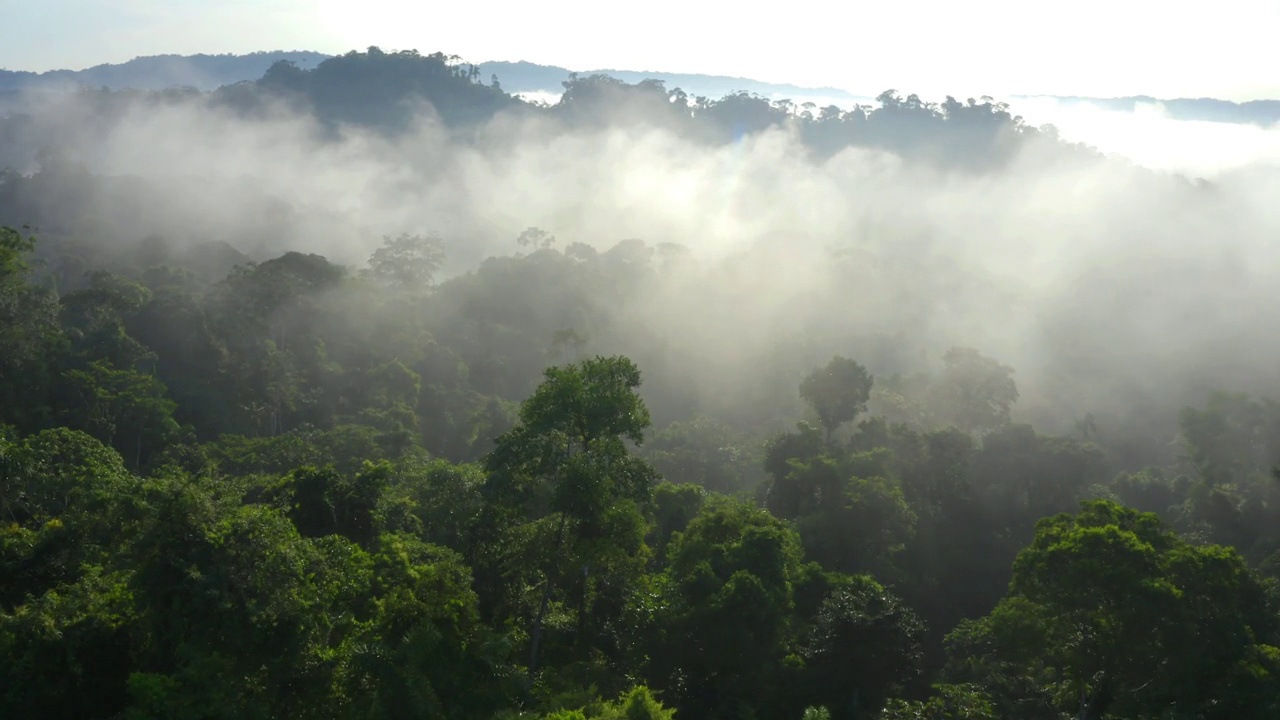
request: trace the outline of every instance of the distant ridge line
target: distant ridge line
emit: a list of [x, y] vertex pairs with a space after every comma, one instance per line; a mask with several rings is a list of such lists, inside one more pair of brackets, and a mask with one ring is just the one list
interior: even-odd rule
[[[270, 66], [280, 60], [288, 60], [306, 69], [320, 64], [335, 55], [305, 50], [272, 50], [241, 54], [166, 54], [138, 57], [123, 63], [101, 64], [80, 70], [63, 69], [38, 72], [0, 70], [0, 92], [11, 93], [26, 90], [62, 90], [82, 86], [145, 90], [191, 87], [205, 91], [232, 84], [260, 79]], [[874, 102], [871, 97], [830, 86], [810, 87], [787, 83], [771, 83], [744, 77], [644, 70], [598, 69], [575, 71], [580, 75], [604, 74], [632, 84], [648, 79], [663, 80], [670, 89], [678, 87], [693, 96], [721, 97], [740, 91], [776, 98], [812, 99], [841, 104]], [[1185, 98], [1163, 99], [1142, 95], [1106, 98], [1081, 96], [1017, 95], [1008, 100], [1048, 99], [1067, 104], [1089, 104], [1106, 110], [1132, 112], [1142, 105], [1160, 105], [1173, 119], [1271, 126], [1280, 123], [1280, 98], [1238, 102], [1213, 98]], [[507, 93], [558, 93], [573, 69], [524, 61], [486, 61], [475, 64], [484, 77], [495, 76]]]

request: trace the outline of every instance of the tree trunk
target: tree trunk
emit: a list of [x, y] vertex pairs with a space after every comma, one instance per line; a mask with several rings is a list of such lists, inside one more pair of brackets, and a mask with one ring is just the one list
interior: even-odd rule
[[535, 619], [534, 625], [531, 634], [531, 644], [528, 675], [531, 681], [537, 670], [539, 649], [543, 625], [553, 587], [553, 581], [550, 573], [547, 573], [543, 596], [542, 597], [538, 614]]
[[582, 588], [579, 596], [577, 626], [577, 635], [575, 639], [575, 644], [580, 644], [583, 640], [586, 630], [586, 618], [587, 612], [586, 597], [588, 589], [589, 573], [589, 565], [584, 565], [582, 571]]
[[1103, 681], [1091, 692], [1082, 690], [1080, 700], [1080, 706], [1077, 716], [1077, 720], [1102, 720], [1111, 701], [1110, 682], [1104, 677]]
[[[541, 637], [546, 614], [551, 596], [554, 588], [554, 579], [552, 570], [545, 573], [546, 580], [539, 610], [531, 632], [531, 643], [528, 676], [532, 681], [537, 669]], [[553, 558], [558, 554], [562, 543], [568, 517], [562, 512], [554, 547]]]

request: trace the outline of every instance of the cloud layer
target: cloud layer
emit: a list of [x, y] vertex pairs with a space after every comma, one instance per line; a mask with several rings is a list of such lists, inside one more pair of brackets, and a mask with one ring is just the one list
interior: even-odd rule
[[516, 253], [515, 237], [527, 226], [544, 227], [564, 245], [580, 241], [603, 249], [627, 238], [688, 247], [691, 261], [662, 271], [613, 312], [658, 337], [712, 410], [755, 383], [789, 381], [764, 374], [797, 374], [835, 352], [861, 359], [879, 374], [936, 368], [942, 353], [952, 345], [972, 346], [1015, 367], [1023, 397], [1016, 414], [1059, 431], [1088, 411], [1103, 417], [1160, 417], [1216, 388], [1269, 392], [1280, 379], [1274, 328], [1280, 319], [1277, 177], [1280, 142], [1275, 130], [1172, 121], [1153, 110], [1124, 117], [1087, 108], [1015, 107], [1033, 121], [1054, 120], [1064, 134], [1155, 168], [1208, 176], [1208, 184], [1114, 160], [1064, 158], [1045, 143], [1028, 145], [1006, 168], [984, 174], [946, 172], [879, 151], [851, 148], [823, 162], [811, 160], [793, 134], [779, 130], [712, 147], [645, 125], [569, 131], [546, 118], [501, 116], [463, 140], [445, 130], [424, 107], [414, 131], [393, 141], [352, 128], [333, 140], [308, 118], [283, 112], [248, 121], [195, 101], [136, 109], [103, 128], [76, 107], [46, 108], [78, 136], [78, 156], [94, 172], [132, 178], [128, 191], [92, 196], [93, 217], [110, 222], [119, 236], [163, 235], [175, 242], [223, 240], [262, 258], [289, 248], [319, 253], [337, 262], [361, 266], [384, 234], [435, 231], [447, 238], [451, 273], [466, 272], [488, 255]]

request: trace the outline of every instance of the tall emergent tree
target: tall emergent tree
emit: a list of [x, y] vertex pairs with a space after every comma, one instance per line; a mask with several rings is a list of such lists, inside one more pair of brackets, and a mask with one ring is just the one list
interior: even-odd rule
[[403, 233], [395, 238], [385, 236], [382, 246], [375, 251], [368, 260], [369, 274], [379, 281], [395, 287], [409, 289], [423, 289], [431, 285], [445, 258], [442, 239], [434, 235], [411, 235]]
[[945, 367], [934, 389], [934, 401], [943, 424], [957, 427], [967, 432], [982, 435], [988, 434], [1008, 425], [1011, 419], [1011, 408], [1020, 396], [1012, 376], [1013, 369], [971, 348], [956, 347], [947, 351], [943, 358]]
[[[525, 560], [507, 571], [523, 575], [537, 565], [535, 580], [542, 587], [530, 628], [529, 672], [536, 673], [545, 621], [556, 590], [569, 576], [585, 577], [593, 566], [636, 556], [643, 545], [644, 526], [635, 505], [648, 497], [656, 475], [644, 461], [630, 455], [625, 441], [641, 444], [651, 416], [635, 390], [641, 382], [639, 369], [626, 357], [597, 357], [584, 362], [546, 369], [544, 381], [521, 406], [518, 426], [499, 437], [485, 463], [491, 475], [486, 485], [489, 508], [488, 529], [505, 529], [520, 535], [515, 542], [526, 549], [514, 551]], [[579, 625], [586, 608], [579, 604]]]
[[800, 396], [814, 408], [826, 433], [826, 438], [829, 443], [833, 433], [839, 426], [856, 418], [858, 414], [866, 410], [874, 379], [866, 368], [856, 361], [836, 355], [826, 366], [816, 369], [804, 378], [800, 386]]

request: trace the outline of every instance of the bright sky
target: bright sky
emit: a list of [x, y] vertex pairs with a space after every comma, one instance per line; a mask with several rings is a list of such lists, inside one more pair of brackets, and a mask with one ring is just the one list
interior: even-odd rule
[[1160, 97], [1212, 96], [1240, 100], [1280, 96], [1280, 83], [1271, 49], [1280, 26], [1280, 0], [1220, 0], [1214, 3], [1160, 2], [1152, 0], [1078, 0], [1068, 3], [1030, 3], [1025, 0], [904, 0], [861, 3], [803, 0], [764, 4], [749, 12], [746, 3], [661, 0], [609, 5], [587, 0], [497, 1], [486, 4], [397, 0], [0, 0], [0, 68], [15, 70], [77, 69], [140, 55], [214, 53], [304, 49], [335, 53], [377, 45], [386, 50], [446, 51], [472, 61], [521, 59], [583, 70], [607, 68], [737, 75], [767, 81], [838, 87], [865, 95], [889, 88], [929, 96], [1043, 94], [1109, 96], [1144, 94]]

